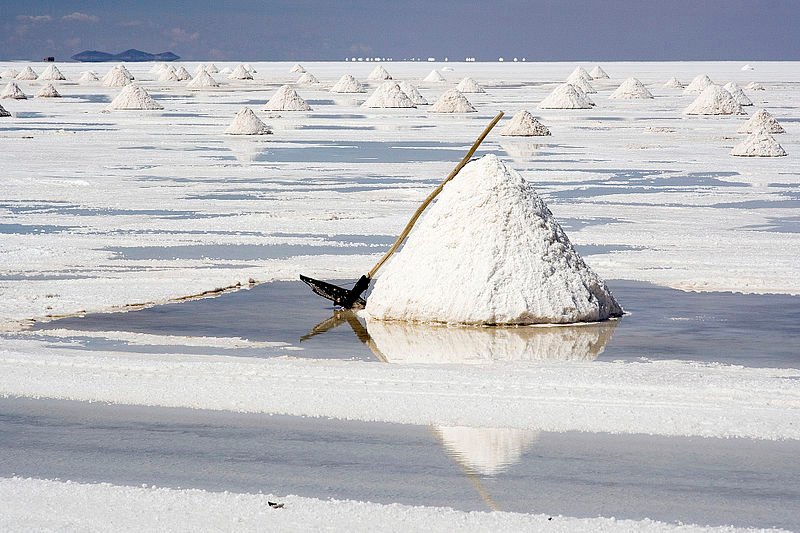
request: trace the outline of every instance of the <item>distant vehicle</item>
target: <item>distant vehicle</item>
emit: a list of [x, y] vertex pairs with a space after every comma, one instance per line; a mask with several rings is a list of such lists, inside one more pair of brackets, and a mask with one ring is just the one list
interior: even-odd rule
[[42, 59], [43, 62], [55, 62], [55, 57], [53, 56], [47, 56]]

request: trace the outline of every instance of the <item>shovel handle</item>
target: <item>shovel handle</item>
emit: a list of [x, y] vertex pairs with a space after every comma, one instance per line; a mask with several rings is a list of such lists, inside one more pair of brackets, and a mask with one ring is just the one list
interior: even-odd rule
[[429, 195], [418, 208], [392, 246], [373, 267], [366, 276], [371, 280], [381, 267], [399, 247], [408, 235], [422, 213], [441, 191], [446, 184], [453, 179], [470, 160], [480, 145], [490, 132], [503, 116], [504, 112], [500, 111], [483, 131], [473, 144], [468, 152], [438, 187], [433, 191]]

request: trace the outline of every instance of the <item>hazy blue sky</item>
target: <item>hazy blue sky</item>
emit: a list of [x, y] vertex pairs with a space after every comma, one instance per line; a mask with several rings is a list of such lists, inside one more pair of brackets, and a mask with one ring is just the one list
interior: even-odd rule
[[606, 0], [502, 0], [481, 2], [450, 0], [231, 0], [203, 0], [181, 1], [159, 0], [0, 0], [0, 59], [37, 59], [51, 54], [62, 60], [85, 49], [118, 52], [132, 47], [151, 52], [173, 51], [185, 59], [293, 60], [334, 59], [355, 56], [406, 58], [435, 56], [459, 59], [469, 56], [487, 60], [518, 57], [533, 60], [651, 60], [731, 59], [735, 60], [800, 59], [800, 0], [642, 0], [638, 1]]

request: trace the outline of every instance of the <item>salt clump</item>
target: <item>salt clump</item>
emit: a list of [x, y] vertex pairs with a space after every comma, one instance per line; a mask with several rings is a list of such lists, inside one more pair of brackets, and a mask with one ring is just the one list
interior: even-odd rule
[[25, 69], [16, 75], [15, 78], [17, 80], [26, 81], [37, 80], [38, 76], [34, 70], [30, 66], [26, 66]]
[[590, 109], [592, 105], [586, 96], [579, 93], [573, 85], [569, 84], [563, 84], [558, 86], [539, 104], [539, 108], [544, 109]]
[[179, 68], [175, 70], [176, 78], [177, 76], [178, 81], [187, 81], [192, 79], [192, 75], [188, 72], [186, 68], [182, 66], [179, 67]]
[[0, 98], [15, 99], [27, 99], [27, 97], [22, 91], [16, 83], [12, 81], [7, 84], [2, 93], [0, 93]]
[[724, 87], [733, 97], [740, 105], [745, 106], [752, 106], [753, 102], [748, 98], [741, 88], [734, 82], [732, 81], [727, 84]]
[[0, 104], [0, 117], [7, 117], [11, 116], [11, 113], [9, 112], [4, 108]]
[[304, 73], [307, 71], [306, 70], [301, 64], [297, 63], [290, 69], [290, 73]]
[[699, 94], [703, 92], [707, 87], [714, 84], [712, 80], [706, 75], [698, 75], [692, 80], [688, 86], [684, 89], [683, 94]]
[[741, 106], [728, 91], [718, 85], [712, 84], [705, 89], [684, 111], [684, 114], [691, 115], [722, 115], [745, 114]]
[[209, 72], [205, 70], [201, 70], [194, 78], [186, 84], [186, 87], [192, 89], [197, 89], [219, 87], [219, 83], [213, 78]]
[[254, 112], [248, 107], [242, 107], [237, 113], [229, 127], [225, 130], [225, 134], [236, 135], [263, 135], [272, 133], [266, 124], [258, 118]]
[[431, 112], [438, 113], [457, 113], [478, 112], [469, 101], [461, 92], [456, 89], [451, 89], [443, 93], [430, 109]]
[[321, 82], [312, 74], [308, 72], [304, 72], [298, 79], [295, 83], [298, 85], [317, 85]]
[[526, 110], [522, 110], [513, 116], [507, 125], [501, 130], [500, 134], [506, 136], [547, 136], [551, 135], [549, 129], [536, 119], [531, 113]]
[[18, 71], [12, 68], [8, 68], [0, 73], [0, 78], [15, 78], [19, 73]]
[[312, 108], [297, 93], [290, 85], [282, 85], [265, 105], [264, 109], [272, 111], [310, 111]]
[[81, 84], [87, 84], [99, 81], [97, 74], [91, 71], [83, 71], [78, 81]]
[[362, 107], [373, 108], [413, 108], [417, 106], [414, 103], [401, 89], [397, 82], [387, 81], [378, 86], [375, 90], [362, 105]]
[[612, 99], [652, 99], [653, 96], [650, 92], [637, 78], [632, 77], [627, 79], [608, 97]]
[[778, 157], [787, 155], [785, 151], [782, 147], [770, 134], [763, 130], [751, 134], [743, 141], [734, 146], [730, 153], [732, 156], [749, 157]]
[[423, 81], [428, 82], [439, 83], [447, 81], [438, 71], [439, 70], [434, 69], [425, 77]]
[[597, 64], [589, 73], [592, 79], [609, 79], [609, 75]]
[[253, 76], [251, 72], [243, 65], [239, 63], [228, 76], [229, 79], [248, 80], [252, 80]]
[[103, 85], [106, 87], [123, 87], [131, 83], [131, 79], [120, 69], [114, 66], [103, 78]]
[[48, 98], [61, 97], [61, 95], [52, 84], [48, 84], [41, 88], [35, 96], [38, 97], [44, 97]]
[[739, 133], [745, 133], [749, 134], [764, 130], [768, 133], [775, 134], [784, 133], [785, 131], [781, 124], [767, 111], [763, 109], [759, 109], [736, 131]]
[[382, 65], [377, 65], [368, 76], [368, 80], [390, 80], [393, 78], [386, 69]]
[[414, 85], [409, 82], [405, 81], [399, 81], [398, 84], [400, 88], [411, 100], [415, 105], [428, 105], [429, 103], [425, 98]]
[[112, 110], [157, 110], [164, 108], [150, 96], [146, 90], [135, 84], [128, 84], [121, 90], [119, 94], [109, 105], [107, 109]]
[[760, 91], [764, 91], [765, 90], [764, 86], [759, 83], [755, 82], [751, 82], [745, 87], [746, 89], [756, 91], [756, 90]]
[[662, 86], [665, 88], [684, 88], [684, 84], [676, 77], [672, 77]]
[[603, 282], [583, 261], [547, 207], [528, 182], [493, 155], [488, 155], [467, 165], [458, 176], [446, 185], [436, 201], [422, 217], [402, 248], [383, 269], [367, 302], [366, 312], [374, 319], [483, 325], [560, 324], [603, 320], [622, 315], [622, 310]]
[[463, 93], [485, 93], [483, 87], [470, 77], [466, 77], [457, 85], [456, 89]]
[[364, 88], [359, 81], [351, 75], [345, 73], [330, 90], [330, 92], [337, 93], [359, 93], [364, 92]]
[[56, 81], [66, 80], [65, 76], [61, 72], [54, 64], [50, 64], [38, 77], [39, 80]]

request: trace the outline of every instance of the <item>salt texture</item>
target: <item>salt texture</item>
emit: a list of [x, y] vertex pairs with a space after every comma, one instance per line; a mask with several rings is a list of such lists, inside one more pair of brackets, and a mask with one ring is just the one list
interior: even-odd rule
[[115, 68], [119, 70], [131, 81], [135, 79], [135, 78], [122, 63], [114, 67]]
[[592, 79], [608, 79], [609, 75], [597, 64], [589, 73]]
[[767, 111], [763, 109], [759, 109], [736, 131], [739, 133], [745, 133], [749, 134], [765, 130], [767, 133], [774, 134], [784, 133], [785, 131], [781, 124]]
[[366, 311], [374, 319], [463, 324], [507, 324], [568, 323], [598, 321], [621, 315], [622, 310], [599, 277], [585, 264], [548, 208], [531, 186], [521, 175], [490, 154], [467, 165], [458, 176], [446, 185], [437, 200], [421, 218], [402, 249], [382, 270], [368, 299]]
[[438, 71], [439, 70], [434, 69], [425, 77], [423, 81], [428, 82], [439, 83], [447, 81]]
[[4, 108], [0, 104], [0, 117], [7, 117], [11, 116], [11, 113], [9, 112]]
[[362, 105], [362, 107], [373, 108], [413, 108], [417, 106], [414, 103], [401, 89], [398, 83], [391, 81], [387, 81], [378, 86], [375, 90]]
[[651, 99], [654, 97], [647, 88], [635, 77], [629, 77], [608, 97], [612, 99]]
[[131, 79], [120, 69], [114, 66], [103, 78], [103, 85], [106, 87], [123, 87], [131, 83]]
[[298, 79], [295, 83], [298, 85], [318, 85], [320, 82], [314, 75], [309, 72], [304, 72]]
[[500, 135], [507, 136], [547, 136], [551, 135], [549, 129], [536, 119], [531, 113], [526, 110], [522, 110], [514, 115], [507, 125], [501, 130]]
[[307, 71], [306, 70], [301, 64], [297, 63], [291, 68], [289, 72], [292, 73], [304, 73]]
[[676, 77], [672, 77], [662, 86], [665, 88], [684, 88], [684, 84]]
[[158, 80], [162, 82], [174, 81], [178, 81], [178, 77], [175, 70], [171, 65], [161, 71], [158, 76]]
[[12, 81], [7, 84], [2, 93], [0, 93], [0, 98], [15, 99], [26, 99], [27, 97], [16, 83]]
[[398, 84], [400, 88], [411, 100], [415, 105], [428, 105], [429, 103], [425, 97], [424, 97], [414, 85], [409, 82], [405, 81], [399, 81]]
[[52, 84], [48, 84], [43, 87], [37, 92], [36, 97], [61, 97], [61, 95]]
[[119, 94], [109, 105], [106, 109], [113, 110], [157, 110], [164, 108], [157, 102], [140, 86], [133, 84], [128, 84], [121, 90]]
[[592, 79], [591, 75], [582, 67], [578, 66], [572, 72], [567, 79], [567, 83], [573, 83], [574, 80], [581, 79], [589, 83]]
[[249, 107], [242, 107], [237, 113], [229, 127], [225, 130], [225, 134], [234, 135], [263, 135], [272, 133], [268, 126], [262, 121], [256, 115]]
[[703, 74], [695, 77], [684, 90], [682, 94], [699, 94], [703, 92], [707, 87], [714, 84], [714, 83], [708, 76]]
[[181, 66], [175, 70], [176, 76], [179, 82], [180, 81], [187, 81], [192, 79], [192, 76], [185, 67]]
[[745, 114], [741, 106], [728, 91], [716, 84], [711, 84], [684, 110], [684, 114], [691, 115], [722, 115]]
[[330, 92], [337, 93], [359, 93], [364, 92], [364, 88], [358, 80], [351, 75], [345, 73], [330, 90]]
[[393, 78], [386, 69], [382, 66], [378, 64], [371, 72], [368, 77], [369, 80], [390, 80]]
[[219, 87], [219, 83], [215, 80], [209, 72], [205, 70], [201, 70], [194, 78], [186, 84], [186, 87], [192, 89], [197, 89]]
[[8, 68], [0, 73], [0, 78], [15, 78], [19, 73], [18, 71], [12, 68]]
[[475, 108], [463, 94], [456, 89], [451, 89], [443, 93], [430, 109], [431, 112], [438, 113], [459, 113], [478, 112]]
[[539, 108], [544, 109], [590, 109], [592, 105], [585, 95], [581, 95], [571, 84], [563, 84], [558, 86], [539, 104]]
[[26, 66], [25, 69], [16, 75], [15, 78], [17, 80], [28, 81], [35, 80], [39, 77], [34, 70], [30, 66]]
[[39, 80], [53, 81], [57, 81], [66, 80], [65, 76], [61, 72], [54, 64], [50, 64], [38, 77]]
[[724, 87], [733, 97], [740, 105], [745, 106], [752, 106], [753, 102], [748, 98], [739, 85], [732, 81], [727, 83]]
[[304, 99], [300, 97], [292, 87], [288, 85], [282, 85], [265, 105], [264, 109], [272, 111], [310, 111], [312, 108], [308, 105]]
[[466, 77], [457, 85], [456, 89], [463, 93], [485, 93], [485, 91], [480, 84], [470, 77]]
[[734, 156], [747, 157], [778, 157], [787, 155], [785, 151], [782, 147], [768, 132], [762, 130], [751, 134], [744, 140], [733, 147], [730, 154]]
[[592, 83], [581, 77], [577, 76], [572, 79], [566, 81], [580, 90], [587, 94], [593, 94], [597, 92], [591, 84]]
[[755, 82], [751, 82], [746, 86], [745, 87], [746, 89], [756, 91], [756, 90], [760, 91], [764, 91], [765, 90], [764, 86], [759, 83]]
[[251, 72], [243, 65], [239, 63], [228, 76], [229, 79], [248, 80], [252, 80], [253, 76]]
[[585, 100], [590, 106], [594, 106], [596, 105], [594, 101], [584, 92], [580, 86], [576, 86], [572, 85], [579, 96], [579, 97]]

